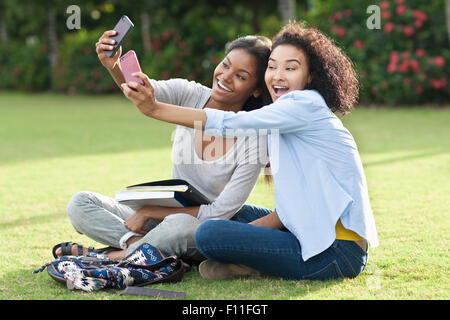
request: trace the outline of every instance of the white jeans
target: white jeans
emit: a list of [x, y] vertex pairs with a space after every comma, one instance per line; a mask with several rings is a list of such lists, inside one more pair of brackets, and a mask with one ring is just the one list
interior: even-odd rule
[[195, 232], [200, 223], [198, 219], [188, 214], [182, 213], [172, 214], [166, 217], [163, 221], [149, 220], [144, 229], [149, 230], [143, 238], [127, 247], [126, 242], [131, 236], [142, 236], [141, 234], [135, 233], [126, 228], [124, 224], [125, 219], [136, 212], [129, 207], [118, 202], [114, 199], [97, 193], [86, 191], [81, 191], [73, 196], [67, 207], [67, 213], [75, 230], [87, 236], [96, 241], [112, 247], [127, 249], [127, 255], [131, 253], [139, 246], [144, 243], [148, 243], [162, 251], [166, 255], [175, 255], [182, 258], [200, 261], [204, 259], [198, 251], [196, 247], [194, 238]]

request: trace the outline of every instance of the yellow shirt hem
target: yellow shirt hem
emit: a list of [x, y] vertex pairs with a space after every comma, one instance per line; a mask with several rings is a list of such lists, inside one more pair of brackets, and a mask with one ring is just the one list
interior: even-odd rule
[[344, 227], [339, 219], [337, 223], [336, 224], [335, 231], [336, 229], [336, 239], [340, 240], [357, 241], [363, 240], [363, 238], [353, 231], [349, 230]]

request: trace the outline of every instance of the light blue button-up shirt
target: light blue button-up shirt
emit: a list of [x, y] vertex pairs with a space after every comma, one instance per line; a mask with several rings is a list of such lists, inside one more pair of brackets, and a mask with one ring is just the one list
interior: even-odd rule
[[354, 138], [327, 106], [322, 96], [316, 90], [290, 91], [270, 105], [248, 112], [226, 112], [205, 107], [207, 118], [205, 131], [226, 136], [258, 132], [268, 133], [269, 157], [273, 173], [275, 205], [279, 218], [286, 228], [296, 236], [302, 249], [302, 257], [305, 261], [327, 249], [336, 238], [335, 226], [339, 218], [344, 227], [355, 232], [370, 243], [373, 248], [379, 245], [374, 218], [370, 205], [365, 175]]

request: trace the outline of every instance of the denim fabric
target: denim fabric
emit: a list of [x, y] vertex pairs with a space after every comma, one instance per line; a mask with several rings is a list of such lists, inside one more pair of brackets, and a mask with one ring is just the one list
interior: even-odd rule
[[302, 257], [301, 247], [296, 237], [291, 232], [261, 227], [253, 226], [246, 223], [272, 212], [272, 210], [245, 205], [236, 215], [233, 219], [238, 221], [218, 220], [211, 220], [203, 222], [198, 228], [195, 235], [196, 245], [201, 254], [207, 258], [219, 261], [241, 264], [248, 266], [265, 274], [288, 279], [326, 280], [346, 277], [351, 278], [355, 277], [362, 272], [366, 265], [368, 256], [354, 241], [335, 240], [329, 248], [305, 261]]
[[302, 256], [305, 261], [332, 246], [336, 236], [331, 231], [340, 218], [344, 227], [355, 232], [369, 242], [373, 248], [379, 244], [375, 222], [370, 204], [366, 178], [356, 143], [352, 135], [344, 126], [339, 118], [330, 110], [321, 94], [315, 90], [294, 90], [282, 96], [271, 104], [249, 112], [234, 112], [205, 108], [206, 116], [205, 133], [230, 137], [246, 135], [267, 134], [271, 168], [274, 185], [274, 199], [278, 215], [284, 226], [296, 236], [302, 246]]

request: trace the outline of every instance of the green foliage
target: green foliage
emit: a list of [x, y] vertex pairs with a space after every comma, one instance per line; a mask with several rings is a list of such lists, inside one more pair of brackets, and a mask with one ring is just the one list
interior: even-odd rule
[[48, 88], [50, 76], [48, 57], [46, 53], [47, 47], [45, 44], [37, 43], [31, 37], [25, 45], [16, 41], [11, 41], [8, 46], [0, 46], [0, 88], [11, 89], [17, 89], [27, 91], [33, 91], [44, 90]]
[[107, 70], [103, 68], [97, 57], [95, 49], [95, 44], [100, 36], [103, 32], [103, 30], [88, 31], [84, 28], [79, 31], [67, 34], [64, 38], [63, 44], [61, 44], [59, 49], [60, 57], [60, 62], [55, 71], [55, 88], [60, 91], [72, 93], [105, 93], [117, 91], [118, 87], [112, 79]]
[[[315, 12], [311, 19], [323, 31], [334, 38], [337, 44], [342, 47], [353, 60], [360, 75], [362, 85], [361, 98], [364, 102], [398, 104], [431, 102], [441, 103], [449, 100], [450, 94], [448, 83], [450, 71], [450, 52], [448, 44], [445, 16], [445, 1], [405, 0], [387, 0], [376, 3], [370, 0], [358, 1], [359, 6], [354, 6], [354, 1], [335, 1], [319, 2]], [[375, 12], [366, 13], [367, 7], [373, 4], [379, 5], [381, 20], [380, 29], [369, 29], [366, 24], [367, 19]]]
[[[67, 2], [52, 1], [40, 4], [30, 0], [21, 5], [12, 0], [6, 0], [0, 4], [0, 21], [4, 20], [9, 41], [0, 44], [0, 88], [27, 90], [49, 90], [51, 81], [55, 89], [64, 92], [92, 93], [96, 94], [117, 91], [116, 85], [98, 61], [95, 51], [95, 43], [105, 30], [112, 29], [120, 16], [126, 13], [136, 25], [123, 44], [123, 54], [131, 49], [136, 51], [144, 72], [154, 79], [185, 78], [210, 85], [214, 68], [223, 57], [225, 44], [240, 36], [248, 34], [261, 34], [271, 37], [280, 30], [280, 22], [276, 1], [262, 5], [256, 0], [241, 1], [231, 0], [225, 4], [221, 1], [194, 0], [189, 2], [180, 0], [169, 1], [161, 0], [148, 1], [136, 5], [124, 0], [91, 0], [79, 4], [81, 11], [81, 30], [68, 30], [65, 25]], [[319, 0], [305, 2], [297, 1], [297, 20], [305, 20], [311, 25], [317, 26], [336, 41], [353, 60], [362, 84], [361, 99], [364, 103], [402, 104], [431, 102], [442, 103], [449, 101], [450, 95], [449, 87], [450, 55], [446, 26], [444, 1], [410, 0], [344, 1]], [[59, 66], [54, 70], [49, 69], [49, 55], [47, 15], [49, 8], [55, 9], [57, 22], [56, 32], [59, 43]], [[380, 7], [381, 19], [380, 29], [369, 29], [366, 23], [371, 14], [366, 11], [369, 6], [374, 4]], [[148, 38], [142, 31], [142, 15], [145, 11], [148, 15], [150, 24]]]

